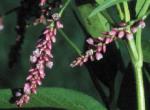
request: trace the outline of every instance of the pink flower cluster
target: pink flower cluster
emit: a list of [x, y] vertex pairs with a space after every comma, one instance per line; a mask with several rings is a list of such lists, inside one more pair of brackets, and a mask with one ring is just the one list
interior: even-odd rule
[[30, 94], [33, 93], [34, 95], [37, 91], [37, 87], [42, 84], [42, 80], [43, 80], [45, 76], [45, 72], [44, 71], [45, 67], [47, 67], [51, 69], [53, 65], [52, 59], [53, 57], [51, 50], [52, 50], [52, 43], [55, 43], [56, 41], [56, 37], [55, 39], [57, 29], [62, 28], [63, 28], [63, 25], [58, 21], [56, 21], [54, 26], [50, 27], [48, 27], [44, 30], [43, 34], [39, 40], [38, 41], [35, 49], [30, 57], [30, 59], [31, 67], [29, 71], [29, 75], [26, 79], [26, 81], [24, 85], [24, 93], [16, 102], [17, 106], [21, 107], [24, 104], [28, 103], [30, 98]]
[[137, 32], [138, 28], [144, 28], [145, 26], [145, 22], [142, 20], [136, 22], [131, 26], [130, 33], [128, 30], [127, 32], [126, 25], [127, 27], [126, 23], [122, 22], [123, 23], [119, 23], [119, 28], [114, 28], [110, 31], [108, 32], [104, 32], [102, 37], [94, 38], [88, 38], [86, 41], [88, 45], [88, 49], [85, 53], [85, 55], [83, 55], [77, 58], [72, 62], [70, 66], [72, 67], [81, 66], [88, 61], [101, 60], [103, 57], [103, 55], [106, 51], [108, 43], [109, 44], [113, 42], [114, 40], [119, 39], [126, 39], [130, 40], [133, 39], [133, 34]]

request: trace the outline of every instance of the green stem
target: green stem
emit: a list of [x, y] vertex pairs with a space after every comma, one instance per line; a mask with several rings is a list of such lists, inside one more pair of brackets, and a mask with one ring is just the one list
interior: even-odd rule
[[117, 4], [116, 7], [118, 11], [121, 21], [122, 20], [124, 19], [123, 11], [122, 10], [120, 4]]
[[61, 17], [63, 13], [71, 1], [72, 0], [67, 0], [65, 3], [65, 4], [59, 13], [59, 14]]
[[[136, 43], [135, 45], [135, 41], [134, 39], [130, 40], [128, 40], [128, 47], [130, 55], [134, 69], [135, 75], [136, 85], [137, 101], [138, 109], [136, 110], [145, 110], [145, 99], [144, 90], [143, 77], [142, 70], [143, 62], [143, 58], [141, 44], [141, 32], [139, 29], [136, 36]], [[129, 8], [127, 2], [125, 2], [123, 3], [125, 14], [125, 21], [128, 22], [130, 21], [130, 15]], [[128, 30], [130, 31], [130, 26]]]
[[81, 56], [81, 52], [79, 48], [74, 44], [64, 32], [62, 29], [59, 29], [58, 31], [64, 38], [73, 49]]
[[145, 110], [145, 97], [144, 93], [145, 95], [144, 90], [143, 76], [142, 71], [142, 67], [136, 66], [135, 68], [134, 66], [135, 73], [136, 87], [137, 95], [138, 109], [136, 110]]
[[148, 10], [150, 5], [150, 0], [145, 0], [143, 7], [137, 15], [137, 18], [140, 18], [145, 15], [145, 14]]
[[138, 54], [135, 43], [134, 39], [130, 39], [132, 40], [128, 40], [127, 44], [128, 46], [128, 48], [130, 52], [130, 56], [132, 60], [132, 62], [137, 62], [138, 60]]
[[140, 28], [137, 32], [136, 37], [136, 46], [138, 50], [136, 51], [138, 51], [139, 59], [140, 63], [139, 61], [139, 66], [140, 64], [142, 68], [143, 64], [143, 54], [142, 49], [141, 36], [142, 30]]
[[124, 9], [125, 15], [125, 21], [128, 22], [130, 21], [130, 13], [129, 9], [128, 4], [127, 2], [123, 2]]

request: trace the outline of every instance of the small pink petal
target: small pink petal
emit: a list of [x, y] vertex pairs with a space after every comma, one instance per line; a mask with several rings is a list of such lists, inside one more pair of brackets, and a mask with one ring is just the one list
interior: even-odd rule
[[100, 53], [98, 52], [95, 54], [96, 60], [99, 60], [103, 58], [103, 55]]
[[50, 70], [53, 66], [53, 62], [47, 62], [46, 64], [46, 68], [47, 66]]
[[120, 38], [120, 39], [124, 37], [125, 33], [122, 29], [121, 31], [118, 32], [118, 38]]
[[49, 31], [49, 29], [46, 29], [43, 33], [43, 34], [47, 34]]
[[93, 45], [94, 44], [94, 40], [92, 38], [88, 38], [86, 41], [87, 43]]
[[133, 27], [135, 26], [131, 27], [131, 29], [132, 33], [136, 33], [138, 29], [136, 28], [138, 27]]
[[26, 94], [30, 94], [31, 92], [30, 84], [29, 83], [25, 83], [24, 88], [24, 93]]
[[56, 25], [58, 29], [63, 28], [63, 25], [58, 21], [57, 20]]
[[114, 36], [117, 34], [117, 30], [113, 29], [109, 32], [108, 31], [109, 35]]
[[139, 28], [145, 28], [146, 25], [144, 21], [142, 19], [139, 23]]
[[101, 52], [102, 50], [102, 46], [98, 46], [97, 49], [98, 52]]
[[106, 45], [104, 45], [102, 46], [103, 52], [104, 54], [106, 51]]
[[131, 33], [127, 33], [126, 36], [127, 39], [129, 40], [133, 39], [133, 34]]

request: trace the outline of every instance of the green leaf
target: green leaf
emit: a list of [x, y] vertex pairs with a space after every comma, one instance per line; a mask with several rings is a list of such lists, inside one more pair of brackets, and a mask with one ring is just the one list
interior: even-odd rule
[[106, 0], [95, 0], [96, 2], [96, 3], [100, 4], [104, 2]]
[[137, 16], [138, 14], [142, 8], [146, 0], [137, 0], [136, 5], [136, 9], [135, 7], [136, 11]]
[[91, 4], [84, 4], [86, 5], [82, 5], [78, 7], [79, 12], [81, 17], [81, 21], [88, 33], [93, 37], [97, 37], [101, 36], [102, 31], [103, 32], [108, 31], [109, 28], [109, 24], [105, 17], [101, 14], [99, 12], [97, 15], [90, 18], [88, 18], [89, 13], [91, 13], [94, 8]]
[[[35, 96], [34, 94], [31, 98], [30, 103], [24, 106], [26, 108], [43, 107], [47, 107], [60, 108], [70, 110], [106, 110], [106, 108], [100, 103], [93, 98], [80, 92], [75, 91], [67, 89], [59, 88], [41, 88]], [[11, 108], [18, 108], [13, 104], [11, 104], [8, 102], [10, 97], [11, 97], [11, 93], [10, 90], [6, 89], [8, 90], [1, 90], [0, 93], [0, 108], [6, 109]]]
[[150, 5], [150, 0], [137, 0], [136, 7], [136, 14], [138, 18], [140, 18], [144, 16], [148, 9]]
[[104, 10], [105, 10], [110, 7], [124, 1], [128, 1], [126, 0], [106, 0], [103, 2], [90, 13], [89, 17], [91, 17], [95, 15]]

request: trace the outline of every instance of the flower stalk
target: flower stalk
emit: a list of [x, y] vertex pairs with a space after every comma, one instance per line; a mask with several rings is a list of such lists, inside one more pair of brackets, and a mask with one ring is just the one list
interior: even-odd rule
[[[145, 96], [144, 91], [143, 76], [142, 72], [143, 62], [143, 55], [142, 51], [141, 38], [141, 32], [142, 32], [140, 28], [137, 32], [136, 37], [136, 43], [134, 39], [128, 40], [128, 44], [127, 44], [129, 48], [128, 47], [131, 59], [134, 69], [135, 75], [136, 85], [137, 101], [137, 110], [145, 110]], [[125, 21], [128, 22], [130, 21], [130, 14], [127, 2], [124, 2], [123, 5], [124, 5], [125, 17]]]

